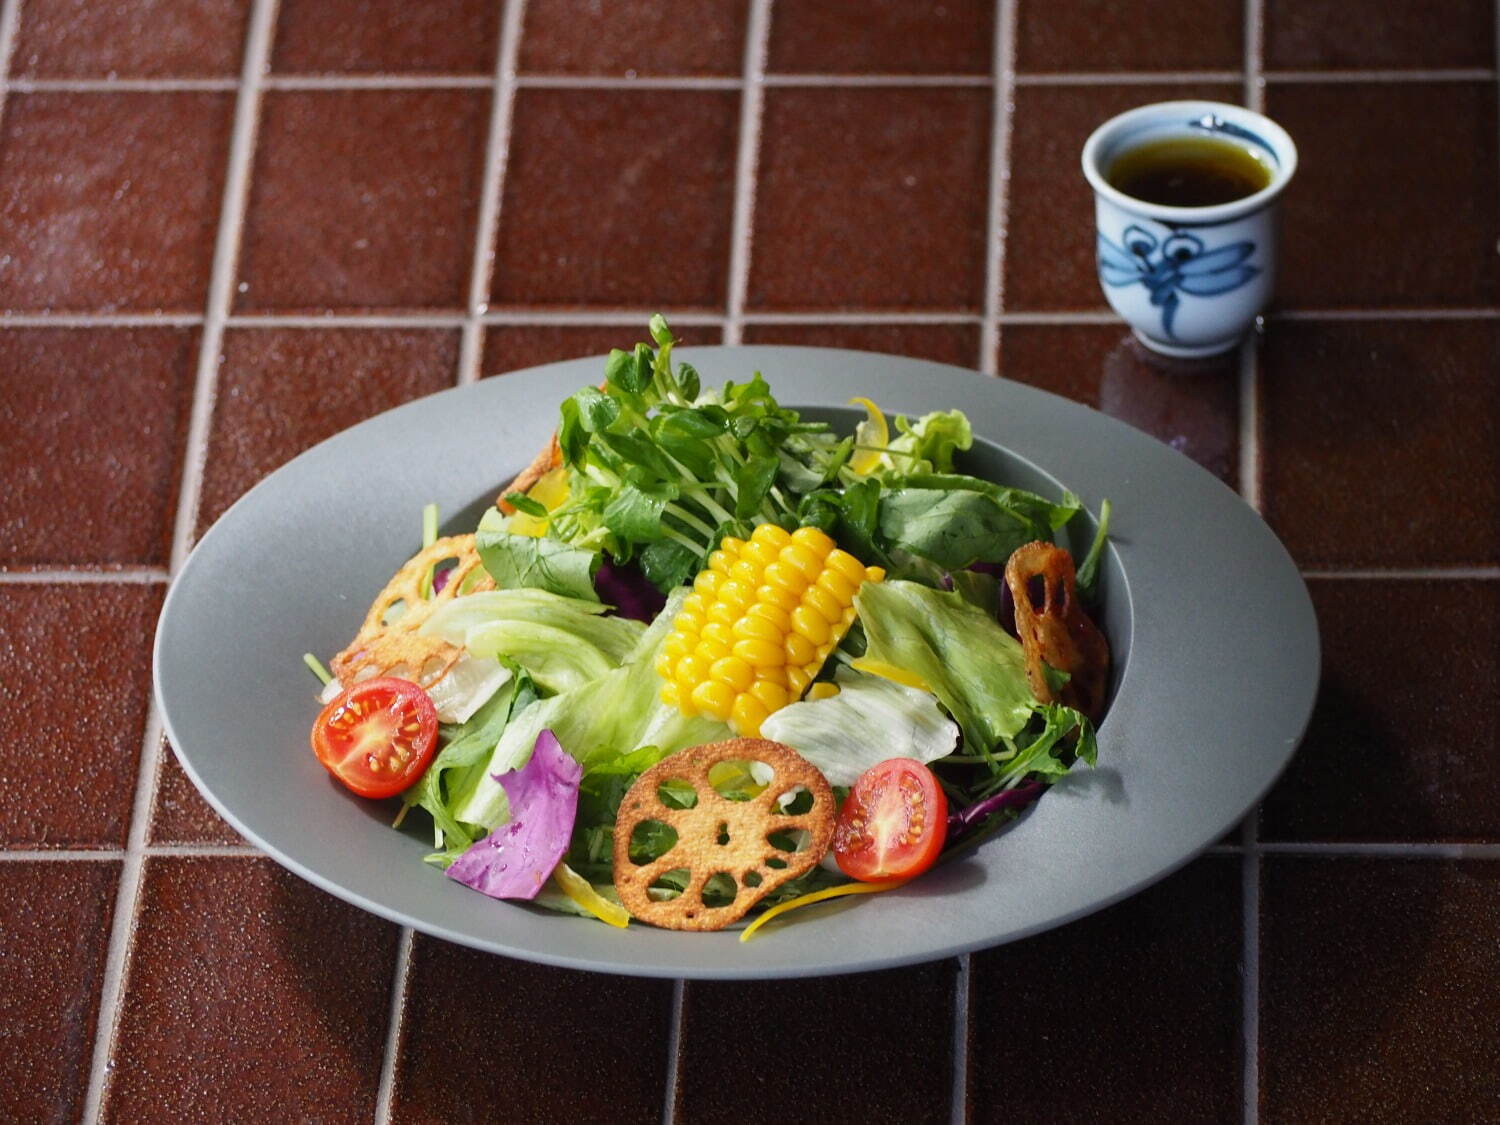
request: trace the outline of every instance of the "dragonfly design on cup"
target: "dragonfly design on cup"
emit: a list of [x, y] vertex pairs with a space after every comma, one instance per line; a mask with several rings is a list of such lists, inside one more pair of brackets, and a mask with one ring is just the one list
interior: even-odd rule
[[1243, 241], [1207, 250], [1201, 238], [1179, 230], [1160, 241], [1147, 229], [1132, 224], [1123, 230], [1124, 249], [1110, 241], [1101, 231], [1098, 235], [1098, 261], [1101, 278], [1106, 284], [1116, 287], [1140, 283], [1150, 292], [1150, 304], [1162, 308], [1162, 326], [1167, 339], [1176, 339], [1172, 325], [1181, 302], [1180, 293], [1207, 298], [1232, 291], [1259, 274], [1261, 268], [1244, 263], [1256, 250], [1253, 241]]

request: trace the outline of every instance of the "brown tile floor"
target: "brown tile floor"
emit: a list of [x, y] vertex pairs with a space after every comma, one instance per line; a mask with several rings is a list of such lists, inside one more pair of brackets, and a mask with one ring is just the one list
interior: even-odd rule
[[[22, 0], [0, 16], [0, 460], [0, 692], [13, 735], [0, 764], [0, 1116], [8, 1120], [309, 1119], [912, 1120], [1500, 1120], [1497, 652], [1500, 647], [1500, 192], [1494, 3], [1330, 0], [1192, 0], [1165, 18], [1144, 0], [949, 0], [941, 5], [773, 0], [612, 4], [266, 0], [108, 4]], [[632, 341], [654, 307], [673, 308], [688, 342], [784, 342], [902, 352], [1031, 383], [1094, 405], [1174, 445], [1257, 503], [1307, 573], [1326, 643], [1321, 694], [1303, 750], [1243, 833], [1144, 894], [1053, 933], [965, 959], [864, 977], [745, 987], [600, 978], [474, 954], [358, 913], [255, 855], [206, 804], [174, 760], [149, 706], [149, 641], [166, 583], [195, 537], [261, 475], [350, 421], [445, 386]], [[1194, 94], [1265, 105], [1302, 143], [1303, 168], [1287, 199], [1280, 303], [1245, 353], [1192, 367], [1153, 360], [1102, 310], [1077, 149], [1095, 123], [1132, 104]]]

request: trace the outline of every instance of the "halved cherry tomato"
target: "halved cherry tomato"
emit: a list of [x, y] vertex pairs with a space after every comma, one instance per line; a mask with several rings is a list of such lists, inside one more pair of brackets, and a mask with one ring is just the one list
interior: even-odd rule
[[414, 682], [391, 677], [377, 677], [354, 683], [332, 700], [317, 717], [311, 732], [311, 745], [318, 759], [332, 775], [359, 796], [384, 799], [402, 792], [421, 776], [433, 754], [438, 734], [437, 712], [427, 693]]
[[873, 766], [857, 779], [839, 813], [832, 840], [836, 863], [845, 874], [864, 882], [912, 878], [934, 865], [946, 838], [947, 798], [931, 769], [913, 759], [895, 758]]

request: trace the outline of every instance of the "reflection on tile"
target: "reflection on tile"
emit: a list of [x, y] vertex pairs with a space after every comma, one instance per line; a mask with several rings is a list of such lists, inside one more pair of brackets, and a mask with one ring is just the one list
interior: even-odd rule
[[145, 861], [130, 981], [111, 1058], [105, 1116], [118, 1120], [305, 1120], [367, 1122], [372, 1119], [383, 1051], [398, 932], [394, 926], [331, 897], [265, 859], [152, 857]]
[[1491, 67], [1495, 58], [1494, 4], [1487, 0], [1449, 0], [1437, 9], [1427, 0], [1382, 0], [1377, 18], [1351, 18], [1351, 8], [1340, 0], [1266, 0], [1264, 19], [1264, 65], [1270, 69], [1421, 69]]
[[[497, 1116], [538, 1121], [660, 1122], [666, 1077], [672, 986], [670, 982], [562, 970], [513, 960], [418, 936], [414, 946], [400, 1056], [397, 1063], [392, 1118], [405, 1122], [491, 1121]], [[454, 1044], [471, 1044], [481, 1053], [484, 1065], [455, 1065]], [[497, 911], [523, 909], [506, 904], [494, 904]], [[579, 925], [597, 925], [587, 920], [568, 920]]]
[[816, 308], [978, 310], [984, 286], [991, 94], [983, 89], [901, 88], [772, 88], [766, 94], [747, 304], [758, 309]]
[[983, 0], [949, 0], [941, 5], [918, 5], [899, 0], [776, 0], [770, 24], [767, 70], [772, 73], [856, 74], [990, 74], [993, 55], [994, 5]]
[[1140, 345], [1124, 325], [1006, 325], [1002, 331], [999, 370], [1003, 377], [1034, 385], [1091, 405], [1146, 432], [1192, 458], [1233, 487], [1238, 481], [1239, 439], [1238, 362], [1236, 353], [1201, 361], [1175, 360], [1159, 356]]
[[1020, 0], [1016, 36], [1016, 63], [1018, 72], [1091, 72], [1239, 70], [1243, 67], [1244, 14], [1241, 6], [1221, 0], [1179, 0], [1171, 6], [1169, 18], [1155, 4], [1112, 0]]
[[[651, 342], [645, 326], [501, 325], [486, 328], [481, 371], [483, 378], [546, 363], [591, 356], [606, 356], [612, 349], [632, 350], [636, 342]], [[672, 326], [681, 347], [719, 344], [723, 335], [719, 327], [698, 325]]]
[[972, 969], [970, 1076], [972, 1114], [976, 1121], [1226, 1121], [1239, 1119], [1241, 1099], [1241, 861], [1236, 857], [1208, 857], [1121, 904], [1050, 933], [973, 956]]
[[0, 866], [0, 964], [0, 1031], [5, 1043], [4, 1083], [0, 1083], [0, 1118], [13, 1122], [81, 1120], [96, 1029], [100, 991], [120, 864], [113, 862], [12, 862]]
[[106, 311], [202, 311], [219, 215], [233, 96], [224, 92], [10, 93], [0, 136], [0, 308]]
[[1271, 323], [1263, 354], [1262, 400], [1264, 512], [1295, 558], [1305, 567], [1495, 565], [1500, 557], [1500, 399], [1495, 393], [1493, 374], [1500, 369], [1500, 323], [1490, 320], [1333, 323]]
[[498, 304], [720, 308], [725, 302], [740, 96], [733, 91], [523, 89], [517, 94], [491, 290]]
[[418, 397], [455, 384], [459, 334], [452, 330], [322, 329], [248, 329], [227, 331], [211, 429], [198, 520], [200, 534], [251, 485], [301, 451], [366, 418]]
[[472, 89], [271, 91], [264, 101], [235, 302], [238, 311], [347, 309], [460, 308], [466, 304], [481, 184], [489, 94]]
[[245, 842], [207, 803], [198, 792], [178, 762], [174, 749], [163, 739], [161, 747], [155, 794], [148, 834], [150, 844], [204, 844], [237, 845]]
[[281, 0], [277, 13], [271, 68], [276, 73], [362, 73], [489, 74], [493, 69], [503, 3], [492, 0], [422, 0], [417, 4], [398, 0]]
[[1474, 1121], [1494, 1119], [1500, 1109], [1494, 1069], [1500, 1049], [1495, 1013], [1500, 1010], [1500, 912], [1496, 908], [1500, 862], [1413, 860], [1272, 858], [1265, 860], [1261, 886], [1260, 997], [1260, 1119], [1279, 1122], [1348, 1121]]
[[236, 77], [239, 71], [250, 0], [139, 0], [131, 4], [87, 4], [72, 0], [28, 0], [22, 7], [10, 72], [17, 77], [57, 79]]
[[1164, 100], [1198, 98], [1241, 103], [1242, 87], [1228, 84], [1154, 84], [1144, 85], [1025, 87], [1015, 90], [1010, 159], [1011, 168], [1005, 252], [1004, 306], [1008, 311], [1104, 308], [1105, 304], [1096, 272], [1093, 197], [1079, 166], [1080, 152], [1089, 134], [1110, 117], [1136, 106]]
[[1500, 292], [1500, 262], [1497, 258], [1500, 217], [1492, 203], [1499, 195], [1495, 83], [1360, 83], [1271, 85], [1267, 91], [1268, 111], [1298, 142], [1300, 162], [1296, 178], [1285, 197], [1278, 303], [1289, 307], [1412, 307], [1494, 305]]
[[151, 640], [163, 597], [160, 587], [136, 584], [0, 585], [0, 698], [11, 734], [0, 772], [0, 848], [124, 847], [150, 692]]
[[[955, 961], [947, 960], [907, 969], [796, 981], [692, 982], [686, 988], [679, 1069], [678, 1119], [697, 1122], [742, 1122], [751, 1104], [759, 1121], [861, 1121], [948, 1122], [950, 1118]], [[768, 934], [762, 941], [795, 937], [790, 933]]]
[[1500, 841], [1500, 727], [1478, 717], [1500, 715], [1500, 582], [1317, 580], [1310, 582], [1323, 643], [1323, 668], [1317, 705], [1304, 743], [1264, 807], [1261, 835], [1270, 840], [1409, 840]]
[[0, 566], [118, 564], [165, 565], [168, 559], [200, 337], [196, 328], [165, 328], [9, 329], [0, 332], [0, 480]]
[[867, 324], [829, 323], [770, 324], [763, 323], [744, 326], [743, 342], [843, 348], [922, 358], [971, 369], [977, 366], [980, 332], [978, 324]]
[[518, 70], [524, 74], [595, 75], [625, 77], [668, 75], [739, 77], [743, 70], [748, 0], [658, 0], [648, 5], [600, 4], [579, 5], [571, 0], [529, 0], [525, 10]]

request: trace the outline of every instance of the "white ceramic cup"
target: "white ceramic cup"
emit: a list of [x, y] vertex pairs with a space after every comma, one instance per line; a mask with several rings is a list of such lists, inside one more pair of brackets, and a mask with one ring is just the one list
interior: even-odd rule
[[[1271, 297], [1276, 264], [1278, 228], [1275, 203], [1296, 170], [1298, 150], [1289, 135], [1270, 119], [1235, 105], [1206, 101], [1175, 101], [1143, 106], [1109, 119], [1089, 136], [1082, 153], [1083, 171], [1095, 194], [1097, 260], [1101, 286], [1109, 303], [1147, 347], [1170, 356], [1201, 357], [1228, 351], [1240, 341]], [[1107, 182], [1105, 175], [1119, 154], [1147, 142], [1186, 136], [1219, 136], [1253, 150], [1272, 171], [1268, 186], [1243, 199], [1207, 207], [1176, 207], [1149, 203], [1127, 196]]]

